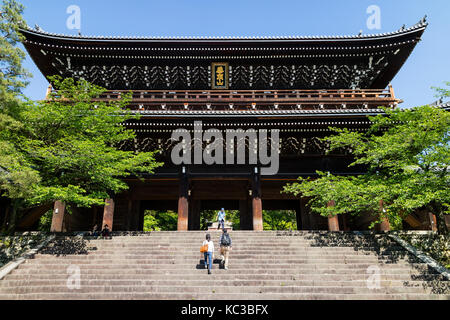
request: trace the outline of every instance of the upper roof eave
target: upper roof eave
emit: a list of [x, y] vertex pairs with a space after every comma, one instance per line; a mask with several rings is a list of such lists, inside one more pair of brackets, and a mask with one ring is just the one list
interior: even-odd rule
[[198, 42], [202, 43], [209, 42], [275, 42], [283, 41], [298, 42], [304, 42], [351, 41], [356, 41], [375, 40], [395, 38], [406, 35], [419, 32], [425, 30], [428, 24], [424, 19], [422, 21], [408, 28], [398, 30], [393, 32], [387, 33], [360, 35], [328, 36], [290, 36], [268, 37], [123, 37], [119, 36], [115, 37], [101, 36], [88, 36], [70, 35], [51, 33], [40, 30], [36, 30], [29, 27], [19, 29], [24, 34], [31, 34], [36, 36], [67, 41], [82, 42], [158, 42], [178, 43], [181, 42], [193, 43]]

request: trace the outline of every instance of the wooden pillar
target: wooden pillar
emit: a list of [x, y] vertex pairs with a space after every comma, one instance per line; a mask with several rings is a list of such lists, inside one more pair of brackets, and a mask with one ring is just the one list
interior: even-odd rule
[[431, 212], [428, 213], [429, 216], [431, 231], [436, 232], [438, 231], [437, 224], [436, 215]]
[[310, 214], [307, 206], [307, 202], [308, 202], [307, 198], [301, 197], [303, 198], [300, 198], [299, 202], [301, 214], [301, 222], [302, 230], [312, 230], [311, 221], [311, 214]]
[[255, 167], [255, 171], [252, 178], [252, 205], [253, 227], [253, 231], [263, 231], [262, 205], [261, 194], [261, 187], [259, 169]]
[[[339, 222], [338, 215], [333, 215], [335, 216], [329, 216], [328, 219], [328, 227], [329, 231], [339, 231]], [[335, 206], [335, 202], [336, 201], [332, 200], [328, 202], [327, 206], [329, 207], [333, 207]]]
[[111, 198], [105, 200], [105, 204], [104, 208], [103, 219], [102, 228], [107, 224], [111, 232], [113, 230], [113, 226], [114, 208], [114, 200]]
[[343, 230], [346, 231], [350, 231], [350, 228], [348, 227], [347, 216], [348, 218], [347, 214], [342, 214], [342, 218]]
[[49, 84], [46, 91], [46, 96], [45, 100], [49, 100], [50, 99], [50, 95], [52, 91], [52, 86], [53, 85]]
[[247, 214], [248, 216], [248, 210], [247, 201], [245, 200], [239, 200], [239, 209], [240, 225], [240, 229], [243, 230], [247, 230], [247, 225], [248, 219]]
[[189, 206], [188, 201], [188, 190], [189, 188], [187, 176], [184, 173], [180, 178], [179, 190], [178, 209], [178, 223], [177, 230], [180, 231], [187, 231], [188, 229]]
[[300, 201], [296, 204], [295, 208], [296, 216], [296, 220], [297, 230], [301, 230], [303, 229], [302, 218], [302, 210]]
[[[382, 221], [379, 226], [379, 230], [382, 231], [390, 231], [390, 225], [389, 221], [387, 217], [382, 217]], [[380, 200], [379, 202], [380, 212], [384, 213], [384, 204], [383, 200]]]
[[52, 218], [52, 222], [50, 230], [52, 232], [65, 232], [67, 231], [65, 227], [65, 218], [66, 214], [65, 205], [62, 201], [55, 201], [54, 206], [53, 214]]
[[200, 224], [201, 204], [201, 200], [191, 200], [189, 207], [189, 208], [188, 230], [200, 230]]
[[127, 204], [127, 214], [125, 220], [125, 227], [126, 231], [130, 231], [131, 229], [132, 220], [133, 208], [133, 201], [129, 197]]

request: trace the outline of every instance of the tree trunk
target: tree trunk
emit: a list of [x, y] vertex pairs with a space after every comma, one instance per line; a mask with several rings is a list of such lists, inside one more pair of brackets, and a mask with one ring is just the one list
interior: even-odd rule
[[13, 234], [15, 230], [16, 226], [17, 207], [17, 206], [14, 201], [13, 203], [10, 212], [9, 222], [7, 227], [6, 230], [7, 234]]
[[5, 210], [5, 214], [3, 218], [1, 230], [2, 233], [6, 232], [8, 223], [9, 214], [10, 210], [10, 206], [7, 206]]
[[431, 208], [431, 212], [435, 213], [436, 217], [437, 229], [438, 234], [441, 235], [448, 235], [449, 231], [446, 225], [445, 220], [443, 208], [441, 205], [437, 204], [432, 204], [430, 210]]
[[16, 228], [16, 224], [18, 220], [18, 211], [20, 207], [20, 200], [12, 200], [11, 205], [9, 220], [9, 223], [6, 229], [6, 231], [8, 234], [12, 234], [14, 233]]

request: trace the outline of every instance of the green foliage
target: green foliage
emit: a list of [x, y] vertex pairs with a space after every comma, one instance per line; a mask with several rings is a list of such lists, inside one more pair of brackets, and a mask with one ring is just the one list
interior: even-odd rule
[[40, 217], [38, 226], [38, 230], [42, 232], [50, 232], [52, 220], [53, 212], [53, 210], [50, 210]]
[[208, 228], [208, 223], [216, 221], [217, 211], [219, 210], [202, 210], [200, 216], [200, 230], [207, 230]]
[[31, 163], [17, 150], [14, 138], [15, 132], [23, 128], [22, 123], [17, 120], [17, 116], [21, 109], [23, 104], [21, 97], [21, 90], [28, 84], [27, 79], [32, 76], [23, 68], [22, 64], [25, 58], [25, 53], [16, 45], [23, 39], [18, 29], [25, 24], [22, 15], [24, 7], [14, 0], [3, 0], [0, 10], [0, 120], [0, 190], [6, 190], [7, 194], [13, 195], [12, 204], [12, 210], [10, 216], [11, 223], [8, 228], [9, 232], [16, 218], [18, 209], [23, 205], [23, 198], [30, 195], [29, 187], [39, 181], [39, 176], [35, 169], [31, 167]]
[[230, 210], [226, 212], [227, 214], [226, 219], [232, 223], [233, 230], [240, 230], [240, 211], [238, 210]]
[[297, 230], [296, 216], [296, 212], [291, 210], [263, 210], [263, 226], [264, 230]]
[[[416, 209], [427, 207], [435, 213], [442, 215], [448, 208], [450, 201], [450, 181], [448, 171], [450, 167], [449, 135], [450, 121], [450, 113], [437, 107], [424, 106], [411, 109], [384, 109], [387, 114], [369, 118], [373, 123], [368, 133], [356, 132], [345, 129], [333, 129], [337, 134], [326, 138], [330, 145], [330, 150], [347, 149], [353, 153], [355, 160], [351, 165], [364, 165], [367, 169], [367, 174], [354, 177], [335, 176], [329, 173], [318, 172], [318, 179], [309, 179], [299, 178], [298, 182], [285, 186], [284, 192], [310, 197], [309, 204], [312, 211], [325, 216], [347, 213], [356, 215], [367, 212], [388, 218], [391, 223], [399, 228], [400, 221]], [[380, 213], [380, 199], [384, 202], [384, 211]], [[327, 207], [330, 200], [335, 200], [335, 206]], [[440, 93], [449, 92], [443, 89]]]
[[143, 231], [173, 231], [177, 230], [178, 216], [177, 212], [169, 211], [166, 212], [164, 211], [146, 210], [144, 214], [144, 227]]
[[58, 200], [64, 201], [69, 205], [84, 207], [103, 204], [105, 198], [129, 188], [122, 179], [131, 175], [138, 176], [143, 173], [150, 173], [161, 164], [155, 162], [155, 152], [136, 152], [118, 150], [117, 144], [135, 137], [134, 131], [126, 128], [121, 124], [130, 119], [139, 118], [123, 110], [129, 102], [129, 94], [118, 101], [110, 102], [95, 101], [95, 98], [106, 90], [82, 80], [77, 82], [70, 78], [62, 80], [59, 76], [50, 78], [56, 91], [51, 94], [49, 100], [34, 102], [28, 101], [17, 116], [24, 128], [16, 131], [9, 140], [14, 144], [15, 150], [29, 167], [39, 174], [39, 178], [28, 189], [29, 195], [17, 195], [11, 192], [11, 188], [6, 189], [5, 195], [11, 198], [22, 196], [29, 205], [51, 202]]
[[13, 100], [16, 96], [27, 84], [27, 79], [31, 75], [21, 66], [24, 60], [26, 55], [17, 45], [22, 40], [22, 36], [19, 32], [19, 27], [27, 25], [21, 16], [25, 7], [13, 0], [4, 0], [0, 10], [1, 14], [0, 19], [0, 101], [3, 105], [3, 102]]

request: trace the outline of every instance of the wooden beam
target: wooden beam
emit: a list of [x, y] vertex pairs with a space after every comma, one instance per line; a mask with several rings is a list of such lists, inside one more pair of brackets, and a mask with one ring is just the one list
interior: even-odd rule
[[422, 225], [422, 223], [416, 218], [414, 216], [410, 214], [405, 218], [405, 222], [409, 224], [412, 228], [419, 229]]
[[46, 204], [32, 209], [28, 212], [26, 214], [19, 222], [17, 226], [18, 229], [24, 230], [32, 228], [35, 224], [40, 218], [43, 215], [50, 210], [51, 210], [54, 205], [50, 204]]

